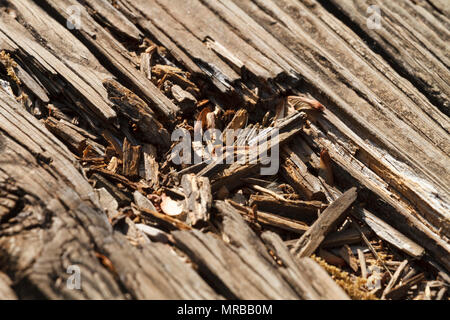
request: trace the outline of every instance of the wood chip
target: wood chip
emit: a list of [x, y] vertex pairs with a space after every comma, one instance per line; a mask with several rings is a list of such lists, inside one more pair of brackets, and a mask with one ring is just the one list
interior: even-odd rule
[[363, 279], [367, 279], [367, 271], [366, 262], [364, 254], [361, 249], [357, 249], [359, 263], [360, 265], [361, 275]]
[[185, 174], [181, 180], [181, 184], [185, 197], [185, 202], [184, 207], [187, 212], [187, 223], [192, 226], [206, 225], [210, 219], [210, 211], [212, 203], [212, 199], [211, 188], [209, 180], [207, 177], [198, 177], [193, 174]]
[[339, 252], [341, 257], [345, 260], [346, 263], [350, 266], [353, 271], [358, 271], [358, 265], [356, 257], [353, 254], [351, 249], [348, 245], [344, 245]]
[[126, 137], [123, 144], [123, 174], [128, 177], [133, 178], [137, 177], [139, 174], [139, 169], [141, 154], [141, 145], [135, 146], [131, 145], [131, 144]]

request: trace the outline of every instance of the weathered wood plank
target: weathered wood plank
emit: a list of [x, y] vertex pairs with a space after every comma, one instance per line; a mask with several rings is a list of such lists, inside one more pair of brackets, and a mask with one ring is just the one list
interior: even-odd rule
[[68, 8], [71, 6], [79, 6], [80, 13], [80, 25], [76, 35], [84, 42], [96, 49], [103, 59], [109, 62], [122, 77], [125, 77], [136, 92], [161, 114], [168, 118], [173, 118], [176, 113], [179, 112], [179, 108], [175, 105], [150, 81], [142, 74], [135, 69], [130, 56], [124, 56], [123, 53], [127, 50], [116, 39], [101, 26], [90, 15], [84, 7], [79, 5], [77, 1], [73, 0], [67, 0], [59, 1], [49, 0], [44, 2], [59, 13], [66, 21], [70, 18]]
[[[450, 89], [449, 85], [448, 70], [429, 48], [429, 42], [419, 38], [420, 33], [410, 32], [405, 33], [401, 30], [421, 29], [418, 23], [408, 24], [406, 21], [398, 19], [396, 14], [390, 10], [392, 6], [385, 5], [381, 4], [380, 8], [383, 12], [382, 23], [382, 28], [369, 28], [366, 22], [366, 11], [370, 4], [363, 0], [355, 0], [344, 3], [336, 1], [331, 1], [342, 13], [351, 18], [353, 22], [357, 24], [371, 40], [376, 42], [378, 46], [382, 49], [384, 54], [394, 61], [399, 68], [418, 86], [422, 86], [426, 94], [438, 104], [442, 111], [448, 115], [450, 111], [449, 96]], [[404, 28], [399, 28], [399, 25]]]
[[[253, 299], [257, 297], [264, 299], [291, 299], [295, 298], [310, 299], [347, 299], [346, 295], [319, 266], [305, 261], [296, 261], [284, 245], [279, 237], [271, 233], [266, 233], [265, 240], [274, 250], [286, 264], [282, 266], [278, 265], [268, 253], [267, 249], [231, 205], [219, 201], [214, 203], [223, 218], [221, 228], [223, 236], [227, 241], [227, 245], [214, 236], [201, 233], [195, 230], [191, 232], [173, 232], [177, 244], [191, 259], [199, 265], [200, 273], [218, 288], [215, 288], [227, 298]], [[313, 279], [303, 276], [302, 271], [311, 275], [317, 271], [321, 276]]]
[[[92, 80], [86, 80], [81, 76], [73, 71], [72, 66], [67, 66], [53, 54], [40, 45], [18, 22], [3, 14], [5, 23], [0, 24], [0, 37], [2, 40], [2, 46], [8, 45], [7, 50], [15, 52], [25, 61], [35, 61], [34, 68], [46, 74], [51, 74], [53, 78], [63, 80], [67, 83], [75, 90], [72, 95], [80, 95], [84, 98], [82, 102], [87, 104], [87, 106], [81, 105], [88, 108], [88, 112], [98, 115], [102, 119], [109, 121], [115, 118], [116, 114], [105, 100], [105, 96], [102, 96], [97, 89], [98, 85], [94, 84]], [[49, 83], [49, 79], [45, 78], [47, 89], [55, 93], [63, 91], [63, 87], [59, 81], [53, 81], [53, 83]]]

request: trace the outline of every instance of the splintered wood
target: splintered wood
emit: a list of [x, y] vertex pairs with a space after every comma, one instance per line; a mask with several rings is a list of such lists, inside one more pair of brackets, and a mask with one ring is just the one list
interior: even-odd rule
[[299, 257], [303, 257], [312, 255], [322, 242], [327, 234], [328, 234], [341, 222], [345, 219], [347, 210], [357, 198], [357, 193], [356, 188], [351, 188], [324, 210], [319, 217], [302, 237], [298, 241], [292, 249], [293, 254]]
[[185, 194], [185, 209], [187, 212], [187, 223], [193, 226], [204, 225], [209, 222], [210, 216], [210, 211], [212, 203], [211, 187], [208, 178], [204, 177], [197, 177], [193, 174], [191, 175], [184, 175], [181, 181], [181, 185]]
[[130, 142], [125, 137], [123, 145], [123, 175], [129, 177], [134, 177], [138, 176], [141, 152], [141, 146], [132, 146]]
[[[0, 12], [0, 299], [323, 299], [403, 299], [444, 300], [449, 298], [450, 270], [450, 207], [449, 80], [445, 7], [440, 1], [378, 1], [384, 16], [382, 28], [371, 29], [366, 23], [366, 9], [372, 1], [353, 1], [282, 0], [278, 1], [90, 0], [2, 0]], [[77, 291], [65, 286], [73, 265], [81, 270], [83, 283]], [[79, 21], [73, 21], [69, 10], [75, 1], [82, 13]]]

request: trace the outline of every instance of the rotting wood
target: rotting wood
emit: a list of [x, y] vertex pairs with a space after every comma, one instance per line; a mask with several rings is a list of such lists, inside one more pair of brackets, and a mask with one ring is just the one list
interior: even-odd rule
[[[361, 163], [349, 153], [343, 152], [342, 147], [334, 144], [337, 151], [331, 151], [329, 150], [334, 162], [340, 167], [344, 169], [345, 175], [353, 181], [370, 190], [367, 201], [374, 196], [383, 199], [382, 203], [369, 201], [371, 210], [375, 210], [388, 222], [391, 227], [400, 231], [425, 247], [444, 265], [449, 265], [448, 259], [449, 255], [445, 253], [450, 250], [449, 245], [443, 240], [439, 236], [431, 227], [427, 221], [419, 216], [411, 207], [406, 204], [399, 201], [402, 198], [397, 197], [388, 189], [386, 189], [385, 182], [371, 171], [367, 170], [361, 170]], [[442, 228], [445, 228], [446, 220], [442, 220]], [[345, 130], [343, 124], [341, 124], [341, 130]], [[389, 178], [389, 182], [397, 180]], [[355, 139], [360, 140], [360, 138], [353, 136]], [[372, 163], [377, 162], [375, 158]], [[392, 241], [389, 238], [385, 241]], [[402, 243], [401, 238], [398, 243]], [[392, 177], [389, 173], [388, 177]]]
[[[360, 243], [363, 241], [361, 233], [369, 237], [373, 233], [370, 228], [366, 227], [360, 229], [361, 231], [355, 228], [345, 229], [347, 230], [333, 232], [326, 236], [321, 245], [322, 248], [328, 248], [339, 247], [346, 244], [350, 245], [351, 244], [355, 244]], [[293, 239], [295, 240], [290, 240], [286, 241], [286, 245], [290, 248], [294, 246], [298, 239]]]
[[329, 251], [322, 248], [320, 248], [318, 254], [318, 256], [324, 260], [329, 264], [336, 266], [343, 267], [346, 265], [346, 261], [342, 258], [341, 257], [334, 254]]
[[395, 300], [400, 298], [406, 294], [408, 289], [419, 282], [424, 279], [424, 275], [425, 274], [421, 273], [405, 281], [403, 284], [399, 285], [388, 292], [385, 296], [386, 299], [391, 299]]
[[[248, 157], [248, 161], [246, 161], [246, 165], [250, 170], [256, 166], [260, 168], [262, 160], [271, 154], [270, 150], [274, 150], [294, 136], [299, 130], [298, 128], [304, 120], [304, 116], [300, 112], [282, 120], [275, 128], [268, 128], [262, 131], [250, 141], [242, 141], [257, 148], [256, 152], [250, 152], [244, 151], [243, 156]], [[229, 172], [243, 163], [233, 162], [231, 165], [227, 163], [226, 159], [231, 156], [235, 156], [234, 148], [230, 151], [225, 150], [215, 161], [213, 161], [198, 173], [197, 175], [210, 177], [227, 168], [230, 167]], [[270, 143], [270, 138], [273, 134], [276, 139], [277, 140]], [[242, 146], [237, 143], [237, 147]]]
[[361, 210], [357, 213], [357, 217], [366, 223], [380, 238], [385, 239], [389, 239], [389, 243], [393, 244], [394, 246], [407, 253], [413, 257], [418, 258], [422, 257], [425, 252], [424, 248], [409, 239], [386, 223], [369, 212], [365, 210]]
[[287, 153], [287, 157], [283, 157], [286, 159], [281, 166], [282, 171], [284, 175], [293, 187], [297, 190], [299, 194], [304, 195], [307, 200], [324, 200], [325, 197], [323, 192], [323, 188], [319, 182], [318, 178], [309, 173], [305, 164], [301, 161], [299, 157], [295, 155], [292, 151], [285, 147], [283, 151]]
[[118, 202], [120, 205], [129, 204], [131, 201], [131, 196], [121, 190], [115, 185], [101, 175], [97, 173], [95, 173], [90, 176], [91, 180], [95, 181], [93, 185], [97, 188], [105, 188], [110, 194], [114, 195], [114, 197]]
[[137, 207], [138, 210], [144, 213], [152, 218], [156, 219], [156, 221], [159, 221], [167, 223], [180, 230], [191, 230], [191, 227], [186, 224], [180, 220], [177, 219], [172, 217], [150, 209], [142, 207]]
[[[424, 86], [423, 89], [430, 98], [437, 101], [442, 111], [448, 115], [450, 106], [448, 102], [449, 98], [448, 94], [449, 90], [448, 84], [441, 78], [437, 74], [445, 73], [445, 68], [443, 63], [433, 55], [430, 51], [425, 49], [430, 43], [425, 39], [417, 40], [420, 36], [416, 33], [413, 38], [412, 35], [404, 34], [398, 31], [397, 23], [402, 24], [398, 19], [396, 10], [393, 12], [384, 6], [380, 8], [387, 16], [384, 22], [383, 28], [375, 28], [369, 29], [365, 21], [366, 17], [365, 13], [361, 12], [363, 7], [362, 4], [356, 5], [353, 1], [345, 4], [336, 1], [332, 1], [345, 15], [350, 16], [370, 39], [376, 43], [383, 50], [383, 54], [387, 55], [396, 63], [397, 67], [402, 69], [410, 78]], [[418, 61], [426, 62], [426, 64], [419, 64]], [[397, 49], [393, 49], [394, 42]], [[436, 72], [429, 72], [434, 69]]]
[[[302, 294], [302, 298], [307, 299], [321, 299], [330, 300], [335, 299], [342, 300], [346, 300], [349, 298], [342, 289], [334, 283], [328, 275], [312, 260], [308, 258], [296, 259], [294, 258], [278, 236], [272, 232], [264, 232], [261, 237], [264, 242], [272, 248], [277, 258], [280, 259], [283, 266], [280, 270], [286, 278], [295, 276], [299, 277], [303, 280], [298, 282], [297, 281], [298, 291], [305, 291], [306, 294]], [[288, 281], [291, 283], [296, 283], [293, 281]]]
[[[287, 267], [291, 270], [289, 277], [289, 271], [281, 273], [269, 271], [287, 268], [285, 267], [280, 267], [270, 255], [264, 245], [249, 228], [239, 214], [230, 205], [223, 202], [217, 201], [215, 206], [223, 217], [221, 228], [230, 240], [231, 247], [227, 247], [216, 237], [201, 233], [196, 230], [189, 232], [175, 232], [174, 235], [177, 245], [199, 264], [200, 272], [211, 281], [216, 284], [216, 288], [226, 297], [234, 297], [244, 299], [248, 297], [259, 297], [263, 299], [282, 297], [289, 299], [296, 297], [311, 298], [319, 296], [314, 290], [319, 291], [324, 299], [327, 296], [340, 296], [343, 300], [347, 296], [333, 282], [327, 282], [328, 276], [319, 268], [324, 275], [312, 281], [322, 282], [321, 289], [312, 289], [310, 280], [305, 281], [295, 266], [300, 266], [280, 241], [272, 238], [271, 243], [277, 245], [276, 252], [280, 252], [282, 259], [288, 263]], [[309, 269], [310, 276], [317, 272], [313, 269], [314, 263], [300, 268], [301, 271]], [[213, 254], [215, 258], [207, 258]], [[321, 288], [317, 284], [316, 288]]]
[[296, 220], [307, 222], [311, 222], [315, 220], [318, 216], [318, 212], [328, 207], [319, 201], [286, 200], [274, 199], [270, 196], [262, 195], [252, 195], [250, 198], [250, 205], [256, 205], [258, 209], [269, 213], [271, 212], [280, 215]]
[[324, 240], [321, 246], [325, 247], [336, 247], [347, 244], [347, 245], [359, 243], [362, 241], [362, 237], [361, 233], [367, 236], [371, 235], [372, 231], [369, 228], [365, 227], [359, 230], [352, 228], [337, 232], [329, 234]]
[[208, 178], [204, 177], [198, 177], [192, 174], [190, 175], [184, 175], [181, 180], [181, 185], [185, 194], [185, 201], [184, 208], [187, 212], [187, 223], [192, 226], [198, 226], [207, 224], [210, 219], [210, 211], [212, 204], [211, 186]]
[[[79, 32], [79, 36], [85, 41], [98, 50], [102, 58], [110, 62], [119, 72], [123, 76], [134, 86], [139, 93], [142, 93], [146, 100], [152, 104], [162, 114], [171, 119], [180, 109], [176, 106], [153, 85], [146, 77], [135, 70], [130, 58], [122, 53], [127, 51], [118, 41], [95, 21], [84, 8], [82, 8]], [[45, 3], [55, 10], [67, 21], [70, 19], [67, 8], [77, 3], [72, 0], [55, 1], [53, 0], [46, 0]]]
[[170, 138], [168, 132], [156, 118], [154, 113], [142, 99], [116, 81], [111, 79], [107, 79], [102, 82], [108, 92], [108, 97], [114, 104], [118, 108], [117, 112], [121, 113], [138, 125], [142, 131], [146, 133], [144, 139], [148, 139], [150, 143], [155, 143], [163, 147], [168, 147], [170, 143]]
[[[209, 288], [190, 266], [173, 256], [166, 254], [165, 247], [154, 246], [143, 248], [140, 253], [128, 243], [123, 236], [113, 231], [104, 213], [97, 205], [93, 189], [82, 174], [67, 148], [51, 134], [41, 123], [26, 112], [17, 102], [0, 90], [0, 132], [3, 164], [0, 179], [0, 188], [12, 192], [18, 192], [22, 195], [23, 207], [6, 221], [2, 221], [0, 243], [7, 268], [6, 272], [14, 274], [15, 290], [19, 298], [78, 299], [121, 299], [134, 297], [143, 299], [192, 298], [219, 298], [216, 294]], [[54, 286], [55, 282], [65, 284], [70, 275], [66, 272], [69, 265], [78, 265], [83, 275], [83, 279], [92, 285], [82, 286], [80, 290], [70, 290], [66, 285]], [[110, 261], [119, 277], [115, 278], [98, 260], [93, 248], [101, 248], [101, 254]], [[21, 243], [26, 250], [15, 250], [11, 243]], [[179, 270], [176, 274], [167, 271], [168, 265]], [[176, 285], [178, 280], [184, 283], [183, 289]], [[50, 174], [47, 167], [50, 162], [53, 169]], [[193, 289], [194, 283], [196, 288], [200, 285], [203, 288], [199, 291]], [[16, 263], [19, 261], [29, 261], [21, 265]], [[36, 289], [28, 290], [30, 284]], [[165, 280], [160, 282], [162, 273]], [[18, 130], [19, 123], [23, 130]], [[21, 212], [32, 214], [21, 215]]]
[[364, 254], [362, 250], [358, 248], [357, 250], [358, 256], [359, 266], [360, 264], [361, 275], [363, 279], [367, 279], [367, 269], [366, 262]]
[[[362, 40], [348, 35], [349, 31], [344, 31], [342, 22], [338, 21], [330, 14], [326, 15], [322, 6], [314, 1], [314, 6], [306, 7], [300, 3], [289, 1], [294, 7], [308, 15], [308, 19], [319, 31], [321, 36], [325, 36], [341, 54], [337, 55], [325, 48], [319, 48], [318, 44], [320, 37], [311, 40], [310, 31], [302, 29], [308, 27], [296, 24], [295, 13], [287, 13], [273, 2], [259, 3], [260, 8], [253, 3], [240, 2], [236, 5], [226, 6], [209, 2], [205, 6], [214, 8], [216, 14], [222, 15], [234, 27], [244, 33], [244, 28], [240, 23], [245, 17], [248, 22], [245, 28], [251, 28], [254, 32], [248, 40], [254, 47], [271, 56], [280, 66], [284, 66], [286, 71], [297, 67], [308, 80], [313, 87], [339, 108], [341, 116], [346, 117], [351, 114], [358, 123], [376, 133], [375, 137], [392, 150], [392, 144], [386, 140], [386, 136], [397, 141], [403, 152], [410, 153], [412, 157], [418, 158], [418, 154], [427, 159], [426, 163], [439, 162], [442, 156], [428, 157], [430, 153], [435, 153], [436, 149], [428, 147], [426, 153], [417, 145], [424, 143], [423, 138], [414, 133], [415, 128], [426, 127], [433, 131], [440, 130], [432, 127], [428, 120], [426, 126], [421, 126], [416, 123], [417, 119], [426, 119], [427, 116], [409, 118], [396, 104], [389, 103], [390, 96], [382, 93], [391, 91], [378, 88], [393, 89], [406, 108], [410, 99], [415, 99], [417, 105], [423, 105], [419, 101], [426, 103], [428, 110], [433, 111], [433, 107], [422, 98], [415, 88], [401, 80], [399, 76], [390, 72], [387, 77], [381, 76], [389, 70], [385, 62], [380, 62], [369, 49], [364, 45]], [[268, 23], [271, 19], [289, 21], [289, 28], [281, 26], [275, 30], [269, 27]], [[351, 107], [361, 103], [374, 107], [363, 110], [371, 110], [372, 115], [354, 114], [360, 112]], [[415, 154], [408, 148], [406, 141], [413, 133], [417, 138], [414, 149]], [[408, 117], [408, 134], [393, 131], [396, 126], [405, 127], [403, 123], [405, 117]], [[356, 69], [352, 59], [343, 59], [350, 55], [363, 64], [364, 68]], [[339, 31], [340, 36], [345, 34], [348, 45], [337, 42], [339, 38], [333, 33]], [[339, 72], [348, 80], [344, 84], [332, 75]], [[376, 126], [368, 126], [366, 117], [377, 120]], [[156, 20], [160, 17], [153, 17], [151, 10], [146, 8], [146, 16]], [[311, 71], [307, 63], [315, 63], [316, 68], [321, 71]], [[326, 16], [328, 24], [318, 18], [316, 14]], [[445, 120], [436, 115], [435, 120], [445, 125]], [[191, 43], [185, 43], [186, 50], [193, 50]], [[305, 55], [313, 61], [298, 61]], [[316, 84], [318, 79], [311, 74], [317, 75], [325, 83]], [[326, 52], [327, 65], [318, 57], [323, 57]], [[177, 14], [178, 22], [188, 19]], [[346, 69], [334, 68], [334, 65], [345, 65]], [[380, 87], [371, 86], [370, 81], [376, 81]], [[274, 54], [272, 48], [277, 48], [280, 55]], [[393, 116], [386, 117], [383, 112], [391, 113]], [[379, 97], [383, 103], [378, 103], [375, 94]], [[291, 65], [287, 65], [286, 59], [292, 60]], [[285, 54], [285, 61], [280, 57], [281, 53]], [[390, 122], [395, 122], [395, 126], [387, 126]], [[257, 75], [263, 76], [263, 73], [256, 70]], [[305, 42], [310, 44], [309, 48], [304, 47]], [[367, 83], [359, 84], [367, 79], [371, 80]], [[288, 50], [297, 51], [297, 56]], [[177, 38], [176, 31], [171, 36]], [[378, 90], [373, 93], [369, 88]], [[233, 49], [240, 50], [239, 45]], [[238, 16], [233, 18], [232, 12]], [[423, 112], [415, 109], [415, 113]], [[444, 137], [441, 132], [437, 136]], [[348, 83], [353, 84], [349, 89]], [[397, 108], [393, 112], [390, 108]], [[394, 82], [396, 87], [391, 87]], [[199, 9], [204, 9], [201, 5]]]
[[357, 260], [353, 254], [351, 249], [348, 245], [344, 245], [339, 252], [340, 255], [346, 262], [351, 268], [355, 273], [358, 269], [358, 267]]
[[154, 146], [149, 144], [145, 144], [142, 148], [142, 152], [143, 166], [140, 167], [140, 176], [146, 179], [146, 181], [154, 187], [159, 187], [159, 165], [157, 161], [156, 162], [157, 156], [157, 151]]
[[314, 252], [320, 245], [326, 236], [340, 221], [342, 222], [348, 209], [357, 198], [357, 192], [355, 187], [348, 190], [340, 197], [336, 200], [326, 209], [324, 211], [305, 234], [302, 235], [302, 236], [291, 250], [297, 257], [307, 257], [314, 253]]
[[[392, 294], [391, 298], [424, 299], [445, 298], [448, 293], [440, 288], [448, 281], [449, 198], [448, 193], [449, 126], [447, 107], [449, 55], [444, 50], [450, 24], [440, 1], [417, 2], [403, 1], [380, 4], [396, 41], [382, 38], [386, 30], [370, 30], [361, 22], [367, 1], [348, 2], [337, 16], [331, 9], [334, 5], [321, 0], [187, 1], [177, 0], [63, 1], [4, 0], [0, 14], [0, 220], [1, 272], [6, 272], [14, 284], [9, 286], [18, 298], [102, 298], [205, 299], [259, 296], [300, 299], [346, 299], [337, 283], [353, 298], [374, 298], [368, 286], [377, 277], [382, 279], [374, 294]], [[281, 164], [285, 173], [260, 177], [262, 164], [176, 164], [171, 161], [169, 130], [181, 128], [198, 133], [200, 129], [243, 128], [233, 148], [223, 148], [238, 157], [250, 149], [250, 156], [261, 155], [253, 146], [273, 129], [280, 129]], [[358, 202], [338, 232], [330, 232], [318, 246], [318, 254], [337, 267], [330, 267], [322, 259], [294, 258], [286, 248], [299, 235], [312, 228], [342, 191], [358, 186]], [[184, 197], [180, 179], [187, 173], [194, 173], [196, 178], [208, 177], [212, 183], [204, 198], [226, 200], [205, 211], [208, 218], [196, 236], [206, 242], [216, 240], [217, 256], [207, 255], [208, 247], [184, 235], [200, 247], [184, 246], [169, 233], [192, 234], [180, 205]], [[77, 292], [65, 290], [66, 266], [80, 260], [82, 271], [94, 285]], [[372, 273], [367, 284], [334, 253], [351, 243], [358, 253], [361, 269]], [[395, 289], [388, 279], [405, 258], [412, 268]], [[108, 91], [102, 84], [103, 79], [115, 79], [122, 94], [115, 105], [108, 97]], [[232, 258], [238, 277], [226, 276], [227, 262], [213, 263], [221, 251]], [[81, 10], [81, 28], [72, 29], [68, 7], [75, 5]], [[303, 200], [317, 197], [322, 201], [316, 205]], [[357, 19], [349, 24], [347, 16], [355, 11]], [[203, 257], [189, 258], [196, 249]], [[204, 124], [191, 127], [194, 120], [202, 120]], [[20, 253], [9, 244], [20, 245]], [[396, 49], [400, 56], [389, 58]], [[374, 266], [383, 265], [382, 274]], [[431, 68], [419, 74], [424, 65]]]
[[408, 264], [408, 260], [404, 260], [398, 267], [384, 290], [382, 294], [382, 299], [386, 297], [386, 296], [396, 284], [403, 271], [406, 267]]
[[258, 207], [247, 208], [236, 203], [231, 200], [227, 200], [227, 203], [231, 204], [239, 213], [243, 215], [248, 217], [248, 220], [264, 224], [269, 226], [291, 231], [298, 234], [302, 234], [309, 229], [308, 225], [299, 221], [281, 216], [280, 215], [264, 212], [265, 211], [256, 210]]
[[132, 178], [137, 177], [139, 173], [139, 169], [141, 154], [141, 145], [135, 146], [131, 145], [131, 144], [126, 137], [123, 144], [123, 175]]
[[73, 150], [78, 154], [82, 152], [86, 146], [87, 139], [82, 135], [75, 130], [68, 126], [64, 124], [61, 120], [59, 121], [53, 118], [46, 118], [45, 124], [48, 129], [62, 140], [63, 140], [68, 147]]

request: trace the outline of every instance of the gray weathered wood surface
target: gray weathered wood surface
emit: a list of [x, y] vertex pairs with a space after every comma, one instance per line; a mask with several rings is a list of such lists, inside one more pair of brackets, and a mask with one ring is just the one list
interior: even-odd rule
[[[317, 249], [361, 242], [362, 234], [373, 234], [411, 258], [437, 266], [440, 273], [450, 272], [450, 119], [450, 57], [449, 52], [450, 22], [445, 1], [287, 0], [4, 0], [0, 5], [0, 230], [0, 299], [30, 298], [65, 299], [344, 299], [350, 298], [319, 264], [309, 258]], [[212, 162], [184, 168], [178, 173], [196, 173], [191, 176], [179, 176], [180, 189], [171, 188], [178, 177], [166, 174], [168, 165], [162, 162], [171, 144], [169, 135], [181, 118], [197, 110], [203, 97], [213, 106], [238, 108], [258, 117], [278, 109], [280, 98], [289, 95], [307, 94], [326, 106], [322, 113], [295, 112], [274, 122], [280, 130], [280, 172], [275, 178], [285, 179], [299, 198], [281, 200], [269, 195], [252, 195], [241, 211], [230, 201], [217, 201], [219, 196], [258, 178], [259, 165], [223, 165]], [[165, 72], [151, 65], [154, 52], [171, 68], [179, 67], [190, 77], [172, 76], [173, 86], [168, 89], [152, 80], [152, 73]], [[160, 212], [159, 197], [162, 191], [185, 205], [190, 224]], [[384, 296], [393, 299], [403, 297], [410, 287], [424, 279], [421, 273], [396, 286], [393, 279]], [[367, 227], [337, 231], [335, 223], [344, 213]], [[367, 27], [368, 5], [377, 4], [381, 10], [381, 28]], [[357, 194], [336, 214], [342, 192], [356, 186], [359, 194], [354, 207], [348, 210]], [[74, 291], [65, 284], [71, 279], [70, 266], [80, 267], [82, 288]], [[80, 10], [80, 23], [74, 31], [67, 27], [71, 5]], [[330, 157], [333, 179], [322, 179], [324, 149]], [[4, 53], [16, 62], [14, 77], [9, 73]], [[294, 243], [301, 243], [301, 259], [287, 249]], [[283, 241], [284, 232], [293, 232], [301, 239]], [[155, 43], [139, 57], [143, 44]], [[336, 215], [322, 228], [330, 212]], [[87, 161], [94, 164], [88, 171], [83, 166]], [[260, 232], [261, 225], [274, 228]], [[8, 80], [15, 91], [3, 84]], [[98, 164], [106, 159], [108, 167]]]

